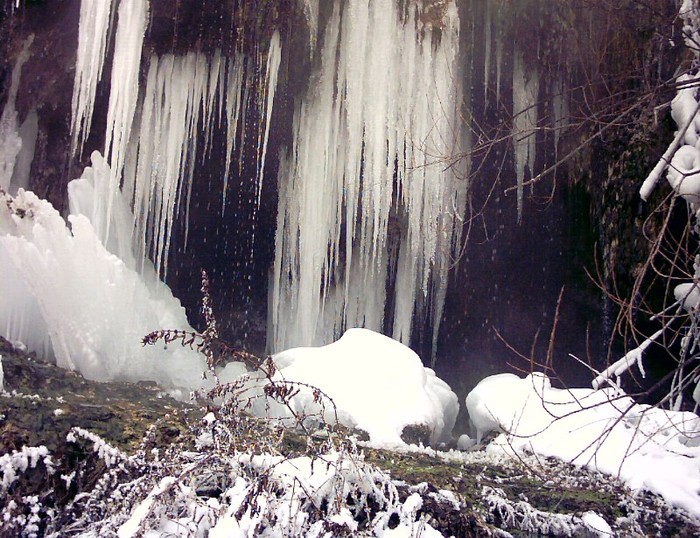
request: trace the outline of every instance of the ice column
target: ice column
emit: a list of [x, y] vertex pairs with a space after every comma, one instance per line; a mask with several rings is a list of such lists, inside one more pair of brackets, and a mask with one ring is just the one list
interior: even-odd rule
[[409, 10], [398, 9], [393, 0], [349, 0], [342, 5], [336, 1], [317, 51], [318, 70], [306, 96], [297, 103], [294, 119], [294, 142], [280, 165], [278, 218], [273, 288], [271, 303], [272, 329], [270, 348], [278, 350], [299, 345], [317, 345], [331, 342], [347, 327], [361, 326], [389, 333], [404, 342], [410, 342], [413, 320], [424, 317], [438, 331], [450, 258], [459, 233], [466, 186], [462, 169], [446, 166], [446, 160], [463, 149], [459, 115], [458, 18], [454, 2], [445, 3], [439, 30], [432, 27], [419, 2], [412, 2]]

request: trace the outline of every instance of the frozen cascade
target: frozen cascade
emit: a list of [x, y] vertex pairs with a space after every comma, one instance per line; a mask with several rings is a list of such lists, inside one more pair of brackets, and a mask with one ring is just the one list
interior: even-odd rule
[[[228, 177], [238, 134], [242, 137], [243, 129], [238, 127], [246, 120], [241, 114], [248, 105], [248, 93], [242, 89], [252, 84], [258, 67], [239, 53], [224, 61], [218, 52], [211, 58], [202, 53], [190, 53], [184, 56], [165, 55], [161, 57], [151, 56], [149, 69], [140, 107], [138, 126], [132, 131], [131, 152], [128, 159], [132, 164], [124, 169], [124, 185], [127, 192], [133, 192], [133, 211], [137, 218], [135, 235], [142, 253], [150, 250], [159, 274], [165, 274], [166, 270], [173, 223], [183, 206], [188, 211], [199, 137], [202, 133], [207, 147], [211, 138], [211, 131], [216, 124], [221, 122], [224, 109], [227, 122], [227, 156], [224, 180], [223, 198], [225, 202]], [[266, 126], [259, 126], [258, 144], [258, 195], [261, 188], [273, 102], [281, 54], [279, 35], [275, 34], [271, 42], [264, 85], [267, 101], [261, 108], [261, 122]], [[221, 108], [214, 107], [216, 94]]]
[[439, 327], [448, 268], [455, 243], [459, 240], [466, 188], [465, 171], [444, 165], [444, 159], [464, 149], [458, 108], [461, 101], [458, 65], [458, 16], [454, 2], [445, 5], [438, 40], [419, 3], [399, 14], [392, 0], [348, 0], [341, 9], [336, 1], [318, 50], [318, 69], [309, 92], [295, 108], [293, 148], [281, 158], [275, 267], [271, 304], [272, 328], [269, 344], [273, 351], [304, 345], [321, 345], [333, 341], [347, 327], [363, 326], [380, 332], [386, 327], [396, 339], [408, 344], [414, 320], [428, 315], [435, 335]]
[[31, 35], [25, 42], [23, 48], [18, 57], [12, 72], [11, 83], [6, 104], [0, 117], [0, 189], [5, 191], [9, 190], [17, 159], [22, 149], [22, 138], [19, 132], [19, 121], [15, 105], [20, 79], [22, 67], [29, 57], [30, 49], [34, 39]]
[[[228, 155], [226, 159], [223, 198], [225, 202], [229, 171], [238, 136], [243, 147], [244, 129], [238, 125], [245, 122], [245, 110], [254, 94], [248, 91], [249, 86], [265, 86], [261, 93], [268, 98], [260, 107], [257, 161], [258, 195], [262, 184], [271, 115], [281, 56], [280, 34], [273, 34], [263, 82], [257, 61], [249, 61], [241, 52], [235, 52], [232, 58], [224, 58], [218, 49], [212, 57], [193, 52], [183, 56], [166, 55], [150, 57], [145, 85], [139, 84], [142, 44], [148, 21], [148, 0], [122, 0], [119, 5], [119, 18], [115, 41], [104, 154], [113, 175], [113, 182], [96, 190], [93, 205], [108, 213], [99, 223], [109, 227], [112, 202], [120, 186], [131, 200], [136, 219], [134, 233], [138, 250], [136, 260], [151, 254], [159, 274], [165, 275], [174, 219], [183, 209], [185, 213], [185, 240], [186, 244], [188, 212], [199, 139], [204, 136], [205, 155], [211, 148], [212, 130], [222, 123], [225, 111]], [[96, 87], [100, 79], [110, 24], [110, 4], [82, 0], [80, 40], [74, 87], [72, 127], [74, 153], [83, 143], [90, 129]], [[101, 239], [108, 241], [108, 229], [98, 231]]]
[[78, 45], [72, 102], [72, 119], [71, 124], [72, 142], [70, 147], [74, 156], [82, 147], [90, 132], [97, 85], [101, 79], [109, 31], [113, 0], [82, 0], [80, 12]]
[[526, 66], [522, 52], [516, 51], [513, 64], [513, 134], [517, 182], [517, 200], [518, 222], [521, 220], [523, 208], [524, 186], [526, 168], [533, 174], [536, 154], [536, 133], [538, 118], [537, 109], [539, 86], [539, 76], [536, 69]]

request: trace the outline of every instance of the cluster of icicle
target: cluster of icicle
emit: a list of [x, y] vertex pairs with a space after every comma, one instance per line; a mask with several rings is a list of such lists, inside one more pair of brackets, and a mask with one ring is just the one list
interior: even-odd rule
[[[281, 54], [279, 35], [272, 36], [269, 54], [252, 60], [239, 53], [228, 58], [217, 52], [210, 56], [194, 52], [184, 56], [164, 55], [143, 59], [143, 43], [148, 21], [148, 0], [121, 0], [118, 4], [113, 0], [82, 0], [73, 102], [72, 143], [75, 154], [80, 152], [90, 132], [93, 110], [107, 50], [113, 50], [104, 156], [95, 151], [81, 179], [69, 183], [70, 228], [49, 203], [22, 189], [16, 177], [22, 151], [33, 154], [18, 123], [13, 104], [22, 64], [29, 55], [30, 40], [18, 59], [12, 80], [11, 97], [3, 113], [0, 152], [2, 190], [10, 184], [9, 194], [0, 192], [0, 274], [0, 329], [4, 337], [24, 343], [67, 368], [77, 369], [91, 380], [152, 379], [171, 389], [200, 387], [201, 359], [179, 350], [145, 351], [139, 343], [145, 333], [164, 327], [189, 328], [183, 309], [157, 275], [164, 273], [173, 221], [186, 204], [192, 187], [195, 153], [201, 136], [208, 149], [214, 127], [226, 132], [228, 153], [225, 174], [229, 169], [246, 108], [259, 94], [247, 95], [250, 79], [271, 89], [262, 93], [257, 151], [258, 181], [263, 175], [269, 123]], [[143, 61], [148, 61], [145, 85], [139, 81]], [[156, 269], [145, 256], [146, 252], [155, 260]]]
[[[439, 31], [422, 22], [420, 1], [404, 12], [398, 9], [394, 0], [350, 0], [335, 2], [315, 53], [316, 69], [308, 93], [296, 104], [293, 145], [280, 164], [279, 201], [272, 306], [272, 349], [279, 350], [299, 345], [316, 345], [330, 342], [347, 327], [360, 326], [388, 333], [401, 342], [410, 343], [413, 319], [428, 320], [437, 336], [452, 255], [460, 237], [466, 189], [465, 171], [450, 165], [449, 158], [463, 151], [459, 109], [461, 84], [458, 53], [459, 23], [455, 2], [446, 3]], [[316, 13], [312, 2], [306, 2], [308, 13]], [[393, 312], [393, 319], [386, 319], [387, 310]]]
[[[120, 0], [118, 8], [104, 154], [114, 175], [105, 193], [96, 193], [96, 212], [110, 214], [119, 187], [132, 201], [135, 216], [135, 246], [141, 256], [151, 255], [159, 274], [165, 275], [173, 223], [182, 210], [187, 215], [195, 165], [195, 154], [201, 136], [209, 149], [213, 130], [225, 124], [228, 152], [224, 174], [224, 196], [237, 136], [242, 137], [241, 117], [253, 96], [247, 89], [259, 69], [256, 61], [238, 52], [227, 58], [218, 51], [211, 55], [195, 52], [180, 56], [169, 54], [147, 58], [148, 72], [145, 84], [139, 84], [144, 34], [147, 28], [149, 0]], [[73, 99], [72, 141], [74, 154], [80, 151], [89, 133], [97, 86], [100, 80], [113, 18], [114, 0], [82, 0], [81, 8], [78, 53]], [[272, 37], [261, 84], [266, 88], [264, 101], [259, 104], [263, 121], [257, 141], [257, 177], [259, 194], [264, 170], [270, 121], [281, 55], [279, 33]], [[108, 217], [103, 219], [108, 228], [98, 231], [105, 242], [110, 234]]]

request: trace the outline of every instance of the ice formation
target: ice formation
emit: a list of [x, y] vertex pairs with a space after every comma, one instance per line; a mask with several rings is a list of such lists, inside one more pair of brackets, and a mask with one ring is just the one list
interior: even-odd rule
[[72, 139], [72, 151], [74, 155], [80, 151], [90, 132], [96, 92], [98, 83], [101, 79], [107, 45], [113, 0], [82, 0], [80, 11], [78, 45], [72, 102], [72, 121], [71, 125]]
[[536, 69], [526, 65], [522, 52], [516, 50], [513, 66], [513, 129], [512, 133], [515, 155], [517, 186], [517, 201], [518, 221], [522, 217], [524, 194], [524, 183], [527, 170], [533, 176], [536, 154], [536, 133], [538, 117], [537, 109], [539, 86], [539, 75]]
[[459, 22], [455, 2], [447, 2], [440, 31], [424, 24], [417, 10], [398, 10], [393, 0], [349, 0], [342, 7], [335, 1], [317, 50], [318, 68], [311, 87], [295, 108], [292, 149], [281, 159], [278, 215], [272, 301], [269, 311], [273, 322], [268, 346], [274, 351], [301, 345], [320, 345], [333, 341], [347, 327], [360, 326], [384, 332], [405, 343], [410, 341], [414, 320], [428, 320], [436, 337], [441, 317], [448, 270], [455, 243], [459, 240], [466, 188], [465, 171], [444, 161], [464, 149], [459, 115], [460, 91], [458, 47]]
[[[40, 315], [35, 312], [19, 326], [22, 331], [31, 333], [33, 340], [39, 340], [48, 333], [57, 364], [62, 367], [80, 371], [85, 377], [100, 381], [125, 380], [154, 380], [171, 389], [198, 387], [205, 366], [201, 357], [194, 352], [181, 348], [164, 349], [141, 346], [141, 338], [151, 331], [165, 327], [189, 328], [183, 308], [163, 283], [147, 283], [132, 269], [104, 248], [87, 217], [79, 214], [69, 216], [67, 224], [50, 204], [31, 193], [20, 190], [16, 197], [3, 194], [0, 205], [0, 258], [3, 274], [14, 274], [14, 283], [32, 299]], [[5, 304], [0, 304], [0, 312], [11, 312]]]
[[[401, 434], [407, 425], [427, 425], [433, 443], [449, 440], [459, 409], [457, 397], [446, 383], [436, 376], [432, 369], [424, 367], [419, 357], [409, 348], [393, 339], [366, 329], [354, 328], [348, 330], [337, 342], [321, 347], [295, 348], [278, 353], [272, 357], [278, 369], [277, 378], [309, 384], [322, 390], [331, 398], [337, 408], [339, 421], [347, 427], [357, 427], [367, 432], [373, 444], [387, 446], [402, 445]], [[297, 414], [313, 414], [320, 410], [311, 390], [303, 388], [294, 398], [293, 405]], [[280, 404], [260, 400], [254, 404], [253, 410], [261, 415], [282, 418], [289, 417], [289, 410]], [[223, 382], [239, 373], [234, 367], [228, 372], [222, 372], [220, 378]], [[331, 423], [336, 419], [329, 405], [326, 410], [325, 418]]]
[[[186, 235], [189, 204], [199, 142], [203, 136], [205, 151], [210, 151], [214, 127], [220, 126], [225, 112], [227, 145], [223, 197], [225, 203], [227, 184], [237, 136], [244, 137], [241, 116], [257, 95], [248, 91], [249, 87], [260, 87], [259, 117], [256, 165], [259, 197], [265, 165], [270, 125], [281, 55], [281, 44], [278, 32], [272, 35], [267, 55], [260, 59], [250, 60], [237, 50], [227, 59], [218, 50], [212, 55], [192, 52], [183, 56], [169, 55], [150, 55], [145, 85], [138, 80], [142, 66], [142, 45], [148, 22], [148, 0], [124, 0], [119, 4], [117, 29], [115, 39], [104, 154], [113, 175], [111, 185], [94, 204], [104, 204], [107, 215], [103, 220], [108, 230], [101, 237], [108, 238], [112, 202], [120, 185], [131, 200], [134, 213], [137, 217], [134, 234], [139, 248], [138, 258], [147, 252], [154, 261], [159, 274], [166, 274], [173, 222], [184, 211]], [[72, 126], [73, 152], [81, 148], [89, 133], [97, 85], [101, 77], [111, 20], [111, 2], [84, 0], [81, 5], [79, 48], [74, 89]], [[264, 75], [260, 74], [259, 61], [266, 61]]]
[[13, 68], [8, 98], [0, 118], [0, 190], [9, 191], [18, 158], [23, 148], [23, 140], [21, 135], [18, 116], [15, 105], [23, 65], [29, 59], [30, 48], [34, 38], [33, 35], [26, 40]]
[[700, 418], [693, 413], [667, 411], [636, 403], [631, 398], [610, 389], [595, 390], [579, 388], [563, 390], [552, 387], [548, 378], [539, 372], [523, 378], [508, 374], [485, 379], [467, 396], [467, 406], [471, 419], [482, 434], [488, 431], [502, 432], [488, 448], [492, 451], [526, 451], [557, 458], [619, 477], [635, 490], [649, 489], [660, 494], [670, 503], [685, 509], [696, 517], [700, 516]]

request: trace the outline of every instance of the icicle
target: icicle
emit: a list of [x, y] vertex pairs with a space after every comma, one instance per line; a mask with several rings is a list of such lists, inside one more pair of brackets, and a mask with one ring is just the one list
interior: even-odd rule
[[18, 91], [22, 67], [29, 57], [30, 49], [34, 39], [33, 33], [26, 40], [13, 68], [8, 98], [0, 118], [0, 190], [9, 191], [11, 182], [18, 157], [22, 149], [22, 137], [19, 131], [19, 122], [15, 104]]
[[[222, 94], [220, 84], [223, 84], [222, 71], [222, 66], [223, 62], [220, 49], [216, 49], [209, 68], [209, 76], [207, 96], [204, 108], [204, 116], [209, 118], [209, 123], [206, 127], [205, 132], [205, 146], [204, 155], [207, 156], [211, 154], [211, 136], [213, 125], [214, 116], [213, 112], [214, 108], [214, 103], [217, 95]], [[221, 99], [220, 101], [219, 112], [217, 116], [219, 125], [221, 120]]]
[[115, 42], [109, 103], [105, 141], [105, 159], [109, 162], [113, 176], [111, 183], [104, 188], [109, 189], [107, 196], [105, 228], [96, 230], [104, 244], [109, 235], [110, 216], [114, 196], [119, 189], [137, 102], [139, 89], [139, 75], [143, 42], [146, 29], [148, 13], [148, 0], [121, 0], [118, 12], [119, 19]]
[[[439, 324], [449, 261], [463, 209], [465, 181], [456, 179], [454, 168], [445, 167], [444, 160], [464, 149], [460, 144], [458, 49], [459, 22], [454, 1], [445, 6], [440, 40], [433, 39], [431, 27], [420, 20], [422, 3], [398, 13], [393, 0], [348, 0], [342, 7], [337, 1], [325, 29], [318, 73], [312, 88], [295, 110], [293, 149], [281, 161], [276, 253], [271, 311], [273, 328], [269, 344], [272, 351], [298, 345], [316, 345], [330, 342], [347, 327], [362, 326], [380, 331], [393, 324], [394, 337], [409, 342], [414, 316], [431, 316], [434, 330]], [[390, 269], [396, 268], [393, 295], [386, 296]], [[384, 320], [385, 312], [394, 312], [394, 320]], [[430, 303], [435, 296], [440, 304]]]
[[257, 183], [257, 189], [256, 193], [257, 205], [259, 208], [262, 187], [270, 125], [281, 57], [281, 48], [279, 31], [275, 31], [271, 39], [267, 60], [265, 80], [263, 86], [266, 96], [266, 105], [264, 111], [261, 115], [265, 127], [258, 130], [258, 160]]
[[488, 104], [488, 89], [489, 85], [490, 71], [492, 60], [491, 56], [492, 52], [492, 23], [491, 2], [487, 1], [485, 6], [484, 31], [484, 82], [483, 86], [484, 92], [484, 101], [487, 106]]
[[[165, 276], [174, 220], [184, 210], [185, 243], [186, 247], [189, 218], [189, 208], [195, 169], [199, 136], [204, 135], [205, 156], [212, 139], [212, 129], [225, 110], [227, 125], [227, 153], [224, 177], [223, 203], [241, 112], [247, 105], [242, 89], [253, 82], [245, 80], [245, 58], [239, 52], [225, 62], [217, 51], [211, 59], [201, 53], [190, 53], [185, 56], [151, 56], [148, 75], [142, 94], [138, 126], [133, 135], [137, 137], [130, 152], [135, 162], [125, 176], [125, 186], [133, 191], [133, 208], [136, 216], [135, 235], [142, 251], [151, 253], [158, 273]], [[276, 65], [269, 68], [270, 77], [262, 83], [270, 84], [264, 91], [269, 97], [265, 111], [267, 119], [271, 113], [276, 81]], [[259, 172], [261, 177], [269, 129], [261, 130], [259, 141], [261, 161]], [[279, 39], [275, 53], [279, 56]], [[251, 68], [249, 76], [253, 76], [255, 70]], [[219, 109], [214, 105], [218, 98]]]
[[228, 70], [226, 88], [226, 104], [225, 108], [227, 123], [227, 129], [226, 133], [227, 145], [226, 162], [224, 176], [224, 182], [222, 192], [222, 217], [225, 210], [231, 161], [233, 156], [233, 152], [236, 146], [235, 142], [236, 138], [241, 108], [241, 93], [243, 88], [244, 72], [245, 66], [244, 57], [241, 53], [236, 52], [233, 58], [228, 60]]
[[522, 219], [525, 172], [527, 167], [532, 175], [534, 172], [534, 168], [536, 152], [537, 102], [539, 87], [539, 79], [536, 69], [528, 69], [525, 65], [522, 51], [516, 51], [514, 60], [513, 75], [513, 129], [512, 134], [514, 146], [517, 183], [517, 200], [518, 222]]
[[496, 73], [496, 102], [500, 102], [501, 90], [501, 85], [503, 66], [504, 45], [502, 33], [498, 27], [495, 39], [495, 51]]
[[89, 135], [91, 124], [97, 85], [101, 79], [108, 37], [113, 0], [81, 0], [78, 45], [72, 101], [72, 108], [71, 131], [72, 135], [71, 152], [74, 156], [82, 150], [82, 146]]
[[302, 2], [304, 15], [306, 19], [309, 35], [309, 46], [310, 56], [314, 53], [316, 46], [318, 30], [319, 8], [319, 0], [299, 0]]

